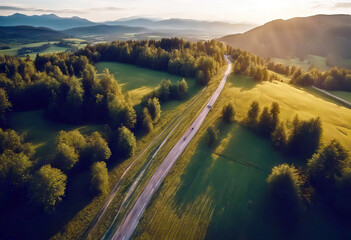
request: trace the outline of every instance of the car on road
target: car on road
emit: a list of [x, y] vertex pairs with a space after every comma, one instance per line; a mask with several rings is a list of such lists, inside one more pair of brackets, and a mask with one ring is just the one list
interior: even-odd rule
[[194, 128], [193, 126], [191, 130], [194, 130]]
[[209, 105], [206, 107], [210, 108], [213, 106]]

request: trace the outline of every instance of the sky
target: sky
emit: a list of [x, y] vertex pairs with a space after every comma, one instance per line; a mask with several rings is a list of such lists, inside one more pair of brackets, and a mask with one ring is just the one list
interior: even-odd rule
[[134, 16], [165, 19], [170, 18], [181, 18], [214, 21], [243, 22], [260, 24], [277, 19], [286, 19], [294, 17], [300, 17], [318, 14], [351, 14], [351, 1], [329, 0], [227, 0], [11, 0], [0, 0], [0, 15], [10, 15], [17, 12], [29, 15], [37, 15], [53, 13], [59, 16], [66, 17], [78, 16], [84, 18], [94, 21], [101, 21], [114, 20]]

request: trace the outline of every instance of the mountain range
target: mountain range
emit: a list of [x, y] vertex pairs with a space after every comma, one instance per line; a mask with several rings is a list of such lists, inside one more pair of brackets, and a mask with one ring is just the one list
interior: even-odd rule
[[70, 28], [103, 25], [114, 25], [134, 27], [143, 27], [155, 30], [161, 29], [176, 30], [187, 30], [204, 31], [222, 34], [222, 35], [232, 33], [244, 32], [256, 26], [256, 25], [248, 23], [238, 23], [234, 24], [223, 22], [216, 22], [202, 21], [187, 19], [176, 19], [158, 20], [146, 18], [122, 19], [113, 21], [99, 22], [100, 23], [89, 21], [89, 20], [77, 17], [66, 18], [60, 17], [54, 14], [35, 15], [31, 16], [17, 13], [9, 16], [0, 16], [0, 26], [11, 26], [26, 25], [38, 27], [45, 27], [57, 30], [65, 30]]

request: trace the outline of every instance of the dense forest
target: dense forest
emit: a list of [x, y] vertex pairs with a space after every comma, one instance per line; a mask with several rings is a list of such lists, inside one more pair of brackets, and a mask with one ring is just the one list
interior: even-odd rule
[[[132, 106], [128, 94], [124, 93], [115, 78], [107, 69], [101, 74], [97, 75], [94, 64], [99, 61], [116, 61], [134, 64], [143, 67], [165, 71], [186, 77], [196, 77], [198, 84], [203, 85], [208, 84], [212, 76], [218, 73], [221, 66], [225, 65], [224, 54], [234, 50], [216, 41], [200, 42], [190, 42], [175, 38], [156, 41], [137, 41], [104, 43], [90, 46], [73, 53], [38, 54], [34, 61], [27, 57], [0, 56], [0, 140], [1, 144], [0, 155], [0, 185], [1, 191], [0, 200], [4, 209], [16, 197], [21, 196], [20, 204], [28, 204], [50, 213], [56, 208], [57, 204], [63, 200], [67, 186], [72, 178], [81, 172], [90, 171], [90, 190], [92, 194], [105, 194], [109, 192], [108, 166], [111, 162], [133, 156], [136, 150], [136, 140], [134, 133], [138, 131], [150, 133], [161, 118], [161, 106], [164, 102], [172, 100], [182, 100], [187, 97], [188, 85], [185, 79], [176, 83], [163, 79], [156, 90], [144, 96], [142, 102], [137, 106]], [[26, 136], [9, 129], [8, 114], [11, 112], [24, 111], [42, 109], [47, 120], [70, 124], [82, 124], [91, 123], [105, 125], [103, 133], [95, 132], [90, 135], [83, 135], [79, 131], [61, 132], [56, 138], [55, 151], [44, 159], [38, 159], [31, 143], [26, 143]], [[22, 49], [24, 53], [30, 49]]]

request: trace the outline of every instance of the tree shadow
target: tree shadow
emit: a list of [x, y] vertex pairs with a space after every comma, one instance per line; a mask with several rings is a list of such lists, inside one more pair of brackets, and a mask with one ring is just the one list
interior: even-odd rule
[[228, 79], [228, 80], [231, 84], [233, 87], [241, 89], [239, 90], [242, 91], [247, 91], [254, 88], [258, 83], [259, 82], [254, 81], [254, 79], [250, 77], [242, 75], [231, 74]]

